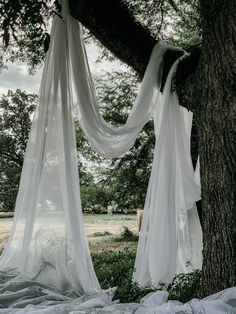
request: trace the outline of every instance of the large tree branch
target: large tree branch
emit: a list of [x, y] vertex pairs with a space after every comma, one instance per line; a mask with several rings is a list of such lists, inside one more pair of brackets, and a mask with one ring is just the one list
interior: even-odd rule
[[[108, 49], [121, 60], [130, 66], [142, 77], [145, 71], [152, 50], [157, 41], [143, 25], [136, 21], [134, 17], [122, 0], [69, 0], [71, 15], [82, 23], [85, 27], [89, 29], [94, 36]], [[177, 89], [180, 85], [182, 90], [187, 77], [195, 70], [199, 57], [199, 53], [192, 54], [181, 63], [178, 69], [176, 77]], [[162, 87], [163, 87], [169, 71], [174, 61], [181, 56], [181, 52], [177, 51], [168, 51], [164, 57], [164, 65], [162, 83]], [[188, 102], [184, 101], [183, 105], [191, 109]]]
[[70, 0], [70, 11], [72, 16], [81, 22], [84, 26], [88, 28], [95, 37], [108, 49], [121, 60], [130, 66], [142, 76], [144, 72], [152, 49], [156, 42], [156, 39], [139, 23], [135, 19], [128, 9], [121, 0]]

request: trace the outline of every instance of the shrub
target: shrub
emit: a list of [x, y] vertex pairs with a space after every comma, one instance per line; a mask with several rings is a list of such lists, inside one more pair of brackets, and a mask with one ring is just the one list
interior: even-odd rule
[[192, 299], [192, 298], [197, 297], [198, 292], [199, 292], [201, 280], [201, 274], [202, 274], [200, 270], [194, 270], [196, 271], [186, 274], [180, 274], [175, 277], [172, 282], [168, 287], [167, 289], [169, 293], [169, 298], [174, 300], [178, 300], [183, 303], [187, 302]]
[[124, 226], [122, 231], [120, 235], [118, 236], [113, 238], [113, 241], [116, 242], [138, 242], [138, 240], [139, 236], [131, 231], [128, 227]]
[[96, 253], [92, 255], [94, 266], [97, 276], [102, 288], [106, 289], [110, 287], [118, 287], [114, 297], [116, 299], [120, 299], [120, 302], [139, 302], [140, 298], [141, 298], [154, 289], [143, 289], [139, 288], [136, 284], [132, 283], [132, 277], [135, 258], [135, 252], [127, 249], [120, 251], [104, 251], [101, 253]]
[[[96, 253], [92, 254], [94, 266], [97, 276], [102, 288], [106, 289], [110, 287], [117, 287], [117, 290], [113, 299], [120, 299], [120, 302], [139, 302], [141, 298], [150, 292], [156, 291], [158, 289], [152, 286], [145, 288], [140, 288], [137, 284], [132, 282], [132, 278], [135, 258], [135, 251], [131, 251], [127, 249], [120, 251], [104, 251], [100, 253]], [[158, 288], [159, 290], [163, 289], [167, 289], [170, 294], [170, 299], [177, 299], [182, 302], [186, 302], [195, 297], [200, 285], [201, 273], [198, 269], [192, 273], [186, 274], [181, 274], [175, 277], [172, 283], [167, 288], [163, 286]]]

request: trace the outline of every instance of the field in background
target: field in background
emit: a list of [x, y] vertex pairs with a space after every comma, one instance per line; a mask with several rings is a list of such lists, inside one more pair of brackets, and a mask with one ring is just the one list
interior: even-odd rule
[[[102, 214], [85, 214], [84, 217], [85, 231], [89, 241], [91, 252], [98, 252], [102, 250], [119, 250], [125, 248], [135, 249], [136, 243], [132, 242], [128, 242], [118, 241], [117, 237], [122, 231], [124, 227], [128, 228], [130, 230], [135, 233], [137, 233], [137, 220], [136, 215], [124, 215]], [[6, 242], [10, 234], [13, 220], [13, 218], [0, 218], [0, 250], [2, 249]]]
[[[114, 299], [120, 299], [121, 302], [139, 302], [142, 297], [148, 293], [156, 290], [153, 286], [146, 289], [137, 287], [139, 286], [131, 281], [132, 279], [138, 238], [136, 216], [134, 215], [116, 215], [106, 214], [102, 215], [90, 214], [85, 214], [84, 218], [85, 224], [85, 230], [88, 237], [91, 254], [95, 271], [102, 288], [107, 289], [110, 287], [117, 287]], [[168, 291], [170, 294], [170, 299], [178, 300], [184, 303], [198, 296], [201, 279], [201, 271], [197, 270], [192, 273], [178, 275], [168, 287]], [[0, 253], [5, 241], [9, 236], [13, 218], [0, 218]]]

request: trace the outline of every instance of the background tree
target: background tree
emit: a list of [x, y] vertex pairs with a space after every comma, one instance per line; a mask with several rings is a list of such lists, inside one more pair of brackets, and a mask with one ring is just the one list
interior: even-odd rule
[[32, 94], [28, 94], [24, 91], [16, 90], [16, 92], [8, 91], [7, 95], [3, 95], [0, 100], [0, 192], [0, 210], [5, 211], [13, 211], [20, 178], [21, 171], [23, 163], [23, 160], [31, 124], [30, 116], [34, 110], [37, 97]]
[[[7, 95], [3, 95], [0, 99], [0, 192], [0, 211], [13, 211], [15, 204], [26, 147], [30, 130], [32, 117], [35, 107], [37, 99], [37, 95], [27, 93], [18, 89], [14, 92], [12, 91], [8, 91]], [[95, 181], [94, 174], [90, 173], [83, 162], [83, 146], [86, 154], [86, 144], [81, 147], [82, 154], [78, 152], [78, 157], [80, 178], [82, 203], [83, 207], [93, 207], [98, 204], [101, 207], [107, 207], [110, 201], [109, 194], [109, 190], [108, 186], [104, 186]], [[82, 136], [81, 130], [77, 125], [77, 133], [78, 137]]]
[[108, 206], [111, 202], [111, 196], [109, 186], [104, 186], [103, 181], [98, 181], [95, 177], [96, 173], [94, 174], [90, 173], [88, 169], [88, 168], [83, 169], [84, 167], [80, 161], [79, 171], [80, 177], [80, 188], [82, 207], [83, 210], [88, 209], [90, 209], [93, 213], [97, 212], [98, 213], [103, 209], [107, 210]]
[[[132, 209], [143, 208], [151, 169], [155, 139], [153, 125], [153, 121], [149, 121], [144, 127], [134, 145], [122, 158], [117, 158], [110, 161], [109, 166], [105, 172], [105, 180], [104, 185], [109, 187], [111, 191], [112, 200], [116, 205], [118, 209]], [[135, 100], [140, 80], [132, 71], [126, 72], [114, 72], [108, 75], [103, 79], [98, 80], [97, 85], [96, 83], [98, 99], [102, 109], [101, 110], [105, 119], [115, 126], [123, 125], [127, 119], [129, 110], [130, 110]]]
[[[188, 50], [192, 53], [179, 65], [176, 75], [176, 86], [180, 99], [181, 104], [194, 112], [197, 126], [201, 168], [203, 215], [204, 219], [203, 230], [204, 241], [203, 262], [203, 292], [209, 294], [226, 287], [236, 285], [236, 226], [235, 203], [235, 147], [236, 61], [236, 0], [223, 1], [219, 0], [189, 0], [131, 1], [138, 5], [145, 4], [160, 8], [160, 13], [153, 16], [145, 26], [134, 17], [135, 5], [119, 0], [70, 0], [70, 13], [77, 19], [105, 46], [120, 59], [129, 65], [141, 76], [144, 72], [152, 49], [158, 38], [164, 37], [180, 44], [185, 32], [181, 22], [189, 21], [188, 16], [194, 16], [190, 25], [193, 32], [195, 27], [196, 39], [193, 46], [191, 40]], [[176, 52], [168, 51], [164, 57], [164, 65], [163, 82], [173, 61], [180, 55]], [[149, 29], [150, 20], [163, 26], [159, 28], [157, 32]], [[168, 30], [168, 25], [180, 32], [172, 36]], [[195, 19], [195, 14], [190, 14], [196, 6], [196, 12], [200, 12], [201, 19]], [[18, 14], [24, 9], [21, 1], [18, 7]], [[149, 9], [147, 14], [151, 16], [154, 11]], [[7, 1], [3, 0], [2, 3], [5, 10]], [[160, 30], [166, 29], [165, 36]], [[169, 7], [164, 11], [164, 4]], [[196, 47], [199, 37], [200, 45]], [[4, 14], [5, 21], [8, 15]], [[17, 33], [17, 28], [12, 32]], [[11, 22], [7, 21], [7, 25]]]
[[50, 37], [48, 33], [48, 28], [50, 19], [54, 13], [58, 14], [60, 7], [58, 1], [46, 1], [42, 0], [38, 1], [30, 0], [13, 0], [15, 1], [0, 0], [0, 24], [2, 43], [0, 46], [1, 51], [0, 58], [0, 66], [4, 67], [9, 60], [13, 62], [16, 60], [27, 62], [31, 71], [33, 71], [44, 59], [44, 57], [49, 45]]
[[[109, 203], [114, 205], [119, 210], [143, 208], [151, 169], [155, 139], [153, 126], [153, 122], [149, 121], [142, 130], [139, 137], [130, 151], [121, 158], [115, 158], [111, 160], [107, 160], [101, 157], [92, 149], [86, 140], [81, 129], [77, 125], [77, 146], [87, 160], [98, 164], [95, 171], [98, 181], [102, 181], [102, 188], [109, 191], [108, 199]], [[96, 80], [96, 87], [97, 95], [100, 105], [101, 111], [105, 120], [115, 126], [123, 125], [127, 119], [129, 111], [135, 100], [140, 80], [132, 71], [122, 72], [115, 71], [111, 73], [107, 73]]]

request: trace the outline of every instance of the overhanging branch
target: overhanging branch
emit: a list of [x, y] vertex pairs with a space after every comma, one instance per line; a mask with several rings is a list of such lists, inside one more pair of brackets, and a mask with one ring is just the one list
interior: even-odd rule
[[156, 40], [143, 25], [137, 22], [128, 9], [121, 0], [70, 0], [70, 11], [72, 16], [78, 20], [107, 48], [116, 56], [121, 60], [132, 67], [137, 72], [142, 76], [143, 75], [152, 50], [156, 42]]
[[[130, 66], [142, 77], [145, 71], [152, 50], [157, 41], [143, 25], [136, 21], [134, 17], [122, 0], [69, 0], [70, 8], [70, 12], [73, 17], [78, 20], [108, 49], [118, 58]], [[196, 68], [201, 50], [197, 49], [188, 57], [184, 59], [179, 66], [176, 76], [176, 83], [178, 90], [180, 85], [182, 90], [186, 80]], [[163, 87], [167, 76], [172, 65], [176, 59], [180, 57], [181, 52], [177, 51], [167, 51], [164, 57], [164, 64], [162, 86]], [[187, 103], [182, 104], [192, 111], [192, 108], [187, 107]]]

